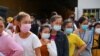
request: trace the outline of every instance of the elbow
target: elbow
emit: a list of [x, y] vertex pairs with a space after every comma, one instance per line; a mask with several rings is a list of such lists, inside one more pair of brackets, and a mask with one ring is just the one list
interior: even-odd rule
[[23, 53], [24, 51], [23, 47], [22, 49], [21, 47], [19, 50], [20, 53]]
[[83, 45], [84, 49], [87, 47], [87, 44], [85, 44]]
[[85, 50], [87, 46], [85, 43], [84, 45], [80, 47], [81, 50]]

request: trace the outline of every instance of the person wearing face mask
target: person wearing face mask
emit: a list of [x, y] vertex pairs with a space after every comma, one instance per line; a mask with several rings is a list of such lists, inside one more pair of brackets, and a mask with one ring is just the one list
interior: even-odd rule
[[15, 39], [12, 39], [12, 38], [8, 33], [4, 31], [5, 28], [4, 23], [5, 23], [2, 17], [0, 17], [0, 56], [22, 56], [23, 54], [23, 48], [18, 44], [13, 40]]
[[16, 27], [18, 23], [17, 24], [16, 15], [11, 22], [12, 23], [7, 25], [9, 26], [6, 27], [5, 31], [13, 37], [14, 37], [14, 34], [18, 33]]
[[30, 15], [24, 12], [20, 12], [16, 17], [16, 19], [18, 22], [17, 28], [20, 29], [16, 31], [19, 33], [15, 34], [15, 36], [14, 37], [16, 42], [19, 44], [21, 45], [19, 46], [22, 46], [24, 50], [23, 56], [41, 56], [40, 50], [41, 44], [40, 40], [38, 38], [34, 33], [30, 32], [31, 26], [31, 20]]
[[[81, 52], [85, 49], [86, 45], [84, 41], [77, 35], [73, 33], [73, 25], [72, 21], [66, 20], [65, 20], [63, 24], [63, 28], [64, 32], [68, 38], [69, 44], [69, 56], [79, 56]], [[73, 54], [76, 52], [74, 52], [77, 46], [78, 50], [76, 53], [77, 54]]]
[[92, 56], [100, 56], [99, 53], [100, 55], [100, 22], [96, 22], [98, 23], [95, 23], [94, 27], [95, 31], [94, 29], [94, 33], [93, 36], [94, 34], [93, 39], [93, 43], [92, 52]]
[[92, 56], [91, 50], [93, 41], [93, 33], [92, 32], [88, 30], [88, 21], [87, 17], [80, 17], [79, 21], [78, 19], [79, 29], [75, 31], [74, 32], [74, 33], [77, 32], [76, 35], [77, 33], [80, 37], [87, 45], [86, 49], [79, 55], [82, 56]]
[[6, 32], [12, 36], [13, 34], [13, 22], [12, 24], [13, 20], [13, 17], [8, 17], [7, 20], [8, 25], [7, 26], [5, 29]]
[[42, 45], [40, 49], [41, 49], [41, 56], [57, 56], [57, 54], [56, 45], [54, 41], [49, 39], [50, 35], [50, 27], [47, 25], [43, 25], [40, 29], [39, 34]]
[[58, 56], [69, 56], [69, 48], [68, 39], [67, 39], [65, 34], [61, 31], [62, 19], [63, 18], [59, 15], [53, 15], [50, 20], [51, 28], [52, 28], [51, 33], [50, 39], [55, 41], [57, 49], [57, 52]]

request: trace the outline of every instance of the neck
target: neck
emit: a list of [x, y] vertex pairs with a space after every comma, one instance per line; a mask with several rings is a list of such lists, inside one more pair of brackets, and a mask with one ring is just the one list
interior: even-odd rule
[[100, 34], [96, 33], [94, 34], [98, 36], [99, 34], [100, 36]]
[[41, 37], [41, 41], [45, 42], [44, 41], [47, 39], [42, 38]]
[[41, 38], [41, 41], [42, 45], [46, 45], [51, 42], [49, 41], [51, 40], [47, 39]]
[[86, 32], [82, 29], [80, 29], [81, 34], [82, 32]]
[[57, 33], [57, 31], [53, 30], [51, 31], [51, 35], [56, 35]]
[[24, 38], [28, 37], [29, 33], [30, 32], [25, 33], [21, 32], [18, 34], [23, 38]]

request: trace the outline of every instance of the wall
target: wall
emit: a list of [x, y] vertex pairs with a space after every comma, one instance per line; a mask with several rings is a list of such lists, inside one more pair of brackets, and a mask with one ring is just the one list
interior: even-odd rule
[[83, 9], [89, 9], [96, 8], [100, 8], [100, 0], [78, 0], [78, 7], [77, 11], [78, 19], [83, 13]]

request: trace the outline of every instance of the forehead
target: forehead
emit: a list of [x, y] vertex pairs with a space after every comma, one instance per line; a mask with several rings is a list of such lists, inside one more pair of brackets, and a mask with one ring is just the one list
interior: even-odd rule
[[73, 23], [69, 22], [71, 23], [68, 23], [64, 26], [67, 27], [72, 27], [73, 25]]
[[62, 18], [58, 18], [54, 21], [57, 22], [61, 22], [62, 20]]
[[41, 31], [44, 32], [50, 32], [50, 29], [49, 28], [45, 28]]
[[83, 23], [88, 23], [88, 20], [84, 20], [86, 21], [83, 21]]
[[3, 21], [0, 20], [0, 25], [3, 24], [4, 24]]
[[97, 25], [96, 26], [96, 27], [100, 27], [100, 24], [99, 24]]
[[22, 21], [31, 21], [31, 17], [29, 16], [27, 16], [23, 18]]
[[0, 21], [0, 27], [3, 26], [4, 26], [4, 25], [3, 21]]

